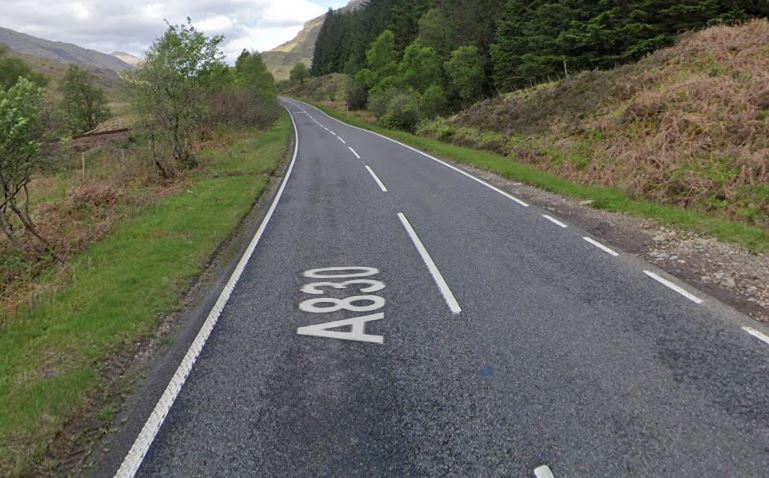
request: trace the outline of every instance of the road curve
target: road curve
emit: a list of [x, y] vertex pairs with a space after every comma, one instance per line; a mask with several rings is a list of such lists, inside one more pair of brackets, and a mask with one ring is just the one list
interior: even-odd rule
[[759, 326], [693, 288], [563, 221], [438, 160], [380, 136], [336, 121], [310, 105], [284, 98], [297, 129], [297, 155], [273, 207], [201, 341], [166, 399], [160, 403], [119, 470], [121, 476], [454, 476], [767, 476], [769, 467], [769, 340]]

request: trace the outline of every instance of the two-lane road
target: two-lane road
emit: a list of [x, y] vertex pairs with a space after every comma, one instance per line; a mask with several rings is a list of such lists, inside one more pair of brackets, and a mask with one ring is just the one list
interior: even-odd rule
[[449, 165], [380, 136], [344, 124], [301, 102], [283, 101], [296, 125], [298, 144], [294, 160], [271, 211], [195, 346], [202, 353], [191, 352], [123, 463], [120, 474], [148, 476], [532, 476], [764, 476], [769, 473], [769, 344], [747, 319], [698, 292], [515, 197], [498, 190]]

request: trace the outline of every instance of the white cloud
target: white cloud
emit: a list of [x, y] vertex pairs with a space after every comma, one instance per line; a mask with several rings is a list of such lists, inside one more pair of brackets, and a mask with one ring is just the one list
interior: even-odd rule
[[[281, 1], [273, 2], [266, 8], [262, 22], [264, 26], [280, 26], [284, 27], [293, 26], [323, 14], [326, 10], [318, 4], [305, 0], [285, 0]], [[300, 16], [304, 20], [298, 21]]]
[[141, 0], [122, 2], [107, 0], [2, 0], [1, 26], [50, 40], [69, 42], [84, 47], [106, 52], [121, 50], [140, 55], [166, 28], [165, 22], [180, 23], [191, 17], [195, 26], [209, 35], [225, 35], [223, 48], [229, 60], [233, 60], [243, 49], [267, 50], [292, 38], [307, 20], [323, 14], [329, 6], [338, 4], [340, 0], [169, 0], [162, 2], [155, 0]]
[[206, 32], [210, 34], [218, 34], [230, 32], [236, 25], [237, 21], [225, 15], [212, 16], [201, 21], [195, 21], [194, 24], [195, 28]]
[[86, 20], [90, 16], [90, 12], [88, 8], [80, 2], [73, 3], [73, 9], [76, 19], [81, 20]]

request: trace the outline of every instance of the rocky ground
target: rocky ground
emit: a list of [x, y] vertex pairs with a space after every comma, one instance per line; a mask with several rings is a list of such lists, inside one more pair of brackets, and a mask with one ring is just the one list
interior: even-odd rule
[[465, 166], [460, 166], [468, 171], [498, 187], [520, 196], [537, 206], [550, 211], [559, 217], [595, 235], [610, 244], [628, 253], [635, 254], [663, 270], [759, 321], [769, 323], [769, 256], [755, 254], [739, 246], [721, 242], [711, 237], [665, 226], [653, 220], [595, 209], [591, 207], [589, 201], [579, 201], [562, 197], [540, 189], [508, 180], [492, 173]]

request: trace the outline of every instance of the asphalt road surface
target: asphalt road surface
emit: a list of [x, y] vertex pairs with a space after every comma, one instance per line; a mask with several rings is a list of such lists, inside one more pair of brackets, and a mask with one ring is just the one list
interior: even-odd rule
[[219, 303], [196, 344], [202, 353], [190, 352], [120, 469], [120, 476], [342, 476], [593, 477], [616, 476], [768, 476], [769, 468], [769, 340], [749, 320], [681, 282], [575, 228], [444, 163], [382, 137], [341, 123], [305, 103], [283, 100], [297, 126], [298, 151], [273, 210]]

